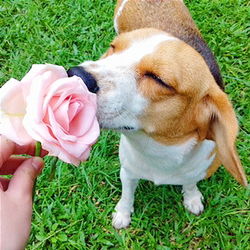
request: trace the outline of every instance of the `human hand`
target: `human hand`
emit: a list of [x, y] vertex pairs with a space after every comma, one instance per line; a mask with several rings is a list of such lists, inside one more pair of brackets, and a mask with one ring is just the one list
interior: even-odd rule
[[[29, 236], [31, 224], [32, 208], [32, 194], [35, 178], [41, 173], [43, 166], [43, 160], [39, 157], [26, 158], [22, 156], [12, 156], [15, 154], [25, 154], [34, 155], [35, 145], [19, 146], [11, 141], [8, 140], [2, 136], [0, 136], [0, 175], [14, 175], [11, 179], [0, 178], [0, 222], [1, 226], [0, 237], [0, 249], [11, 250], [24, 249]], [[47, 153], [43, 151], [43, 156]]]

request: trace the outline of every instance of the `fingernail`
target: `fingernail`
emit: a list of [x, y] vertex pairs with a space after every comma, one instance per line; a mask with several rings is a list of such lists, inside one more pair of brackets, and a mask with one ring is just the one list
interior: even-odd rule
[[32, 166], [36, 169], [36, 171], [40, 173], [43, 167], [43, 159], [39, 157], [33, 157], [32, 160], [32, 164], [31, 162]]

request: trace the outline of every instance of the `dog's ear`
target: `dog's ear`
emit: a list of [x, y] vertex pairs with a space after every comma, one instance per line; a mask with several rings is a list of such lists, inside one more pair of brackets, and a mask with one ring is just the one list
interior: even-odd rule
[[201, 140], [206, 139], [214, 140], [216, 142], [220, 161], [226, 169], [238, 182], [244, 186], [247, 186], [247, 180], [245, 175], [244, 170], [241, 164], [235, 147], [235, 142], [238, 131], [238, 125], [234, 111], [230, 102], [227, 96], [223, 91], [216, 87], [209, 91], [205, 97], [200, 102], [197, 107], [196, 118], [198, 129], [199, 136]]

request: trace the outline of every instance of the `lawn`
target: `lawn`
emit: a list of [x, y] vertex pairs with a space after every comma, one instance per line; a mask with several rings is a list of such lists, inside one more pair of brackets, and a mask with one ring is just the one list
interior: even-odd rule
[[[111, 227], [111, 214], [121, 194], [121, 185], [119, 179], [118, 143], [119, 135], [111, 131], [103, 131], [99, 140], [92, 151], [91, 159], [77, 168], [59, 161], [54, 177], [51, 179], [51, 168], [47, 157], [46, 166], [37, 183], [31, 236], [26, 249], [161, 249], [250, 249], [250, 212], [249, 191], [238, 184], [221, 168], [211, 179], [200, 182], [199, 186], [205, 198], [205, 212], [197, 217], [186, 212], [182, 204], [181, 187], [167, 186], [155, 186], [147, 181], [141, 181], [136, 193], [135, 210], [132, 220], [132, 225], [127, 229], [117, 231]], [[21, 79], [33, 63], [50, 63], [62, 65], [68, 68], [87, 60], [99, 58], [109, 45], [115, 35], [112, 22], [115, 0], [0, 0], [0, 84], [4, 84], [10, 77]], [[249, 177], [250, 127], [249, 36], [249, 0], [187, 0], [186, 3], [205, 38], [217, 57], [226, 85], [226, 91], [233, 103], [239, 120], [240, 130], [237, 145], [242, 162]]]

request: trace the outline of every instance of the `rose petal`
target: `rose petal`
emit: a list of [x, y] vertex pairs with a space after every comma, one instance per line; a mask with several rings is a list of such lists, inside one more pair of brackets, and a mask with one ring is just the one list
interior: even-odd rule
[[23, 98], [22, 84], [18, 81], [14, 79], [11, 79], [3, 85], [0, 90], [0, 134], [5, 135], [9, 139], [20, 145], [24, 145], [30, 143], [33, 139], [28, 135], [23, 126], [23, 119], [26, 112], [26, 103], [24, 97]]
[[0, 130], [0, 134], [5, 136], [12, 141], [19, 145], [25, 145], [29, 144], [34, 141], [33, 140], [27, 133], [23, 126], [23, 125], [19, 118], [14, 117], [10, 118], [6, 116], [2, 117], [1, 116]]
[[[68, 132], [69, 130], [69, 123], [70, 123], [69, 119], [70, 119], [68, 115], [67, 115], [69, 111], [70, 100], [68, 99], [69, 100], [65, 100], [57, 109], [53, 111], [56, 120], [64, 130]], [[51, 105], [50, 105], [50, 106], [54, 107]]]
[[26, 103], [24, 98], [22, 94], [22, 87], [21, 83], [17, 80], [12, 78], [8, 81], [1, 87], [0, 96], [0, 103], [1, 111], [5, 113], [7, 113], [13, 116], [23, 116], [25, 115]]
[[61, 66], [49, 64], [33, 64], [29, 72], [25, 75], [21, 81], [24, 82], [32, 82], [36, 77], [41, 75], [44, 73], [48, 72], [52, 72], [53, 73], [51, 76], [51, 82], [53, 82], [58, 79], [67, 77], [67, 73], [63, 67]]
[[100, 134], [100, 129], [99, 124], [96, 118], [93, 121], [93, 122], [90, 128], [84, 135], [84, 136], [78, 138], [79, 142], [82, 144], [92, 145], [97, 142], [96, 141], [98, 137]]
[[69, 122], [70, 122], [76, 117], [83, 107], [83, 104], [76, 100], [70, 100], [70, 103], [69, 108], [67, 114], [68, 112]]
[[56, 140], [60, 139], [65, 141], [76, 142], [77, 138], [76, 136], [69, 134], [65, 133], [60, 125], [56, 120], [54, 116], [54, 114], [51, 108], [52, 107], [48, 107], [49, 119], [51, 127], [51, 131], [52, 129], [54, 136], [58, 139]]
[[89, 129], [93, 122], [93, 120], [95, 117], [95, 109], [94, 107], [89, 105], [85, 105], [84, 109], [81, 110], [78, 114], [72, 121], [70, 124], [70, 126], [69, 133], [78, 136], [83, 136]]
[[83, 161], [82, 162], [87, 160], [90, 154], [91, 148], [92, 147], [88, 147], [79, 158], [81, 160], [79, 161]]

